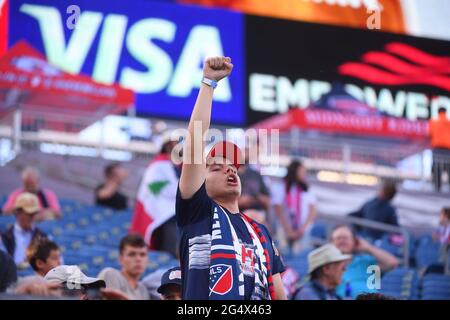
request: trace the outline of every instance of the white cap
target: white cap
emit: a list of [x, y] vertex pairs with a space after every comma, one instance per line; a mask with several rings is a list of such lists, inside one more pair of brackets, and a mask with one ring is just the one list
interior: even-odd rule
[[312, 272], [318, 268], [328, 264], [343, 261], [352, 259], [352, 255], [344, 254], [336, 247], [332, 244], [326, 244], [310, 252], [308, 256], [308, 273]]
[[72, 289], [78, 289], [82, 286], [87, 287], [106, 287], [105, 281], [100, 279], [86, 276], [80, 269], [77, 265], [62, 265], [52, 269], [45, 275], [44, 280], [50, 281], [62, 284], [66, 284], [67, 288]]

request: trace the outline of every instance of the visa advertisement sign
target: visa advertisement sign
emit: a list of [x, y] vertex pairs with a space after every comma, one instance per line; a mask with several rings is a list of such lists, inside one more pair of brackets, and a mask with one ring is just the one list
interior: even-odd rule
[[235, 68], [231, 77], [220, 82], [214, 96], [213, 121], [217, 123], [240, 125], [245, 123], [244, 70], [244, 49], [243, 15], [216, 9], [210, 9], [141, 0], [133, 0], [132, 5], [128, 1], [52, 0], [17, 0], [9, 3], [9, 48], [18, 41], [24, 39], [37, 49], [45, 54], [49, 62], [68, 72], [76, 74], [81, 73], [89, 75], [97, 82], [110, 84], [115, 82], [136, 92], [136, 109], [138, 115], [187, 120], [190, 116], [201, 80], [203, 60], [209, 56], [226, 55], [232, 57]]

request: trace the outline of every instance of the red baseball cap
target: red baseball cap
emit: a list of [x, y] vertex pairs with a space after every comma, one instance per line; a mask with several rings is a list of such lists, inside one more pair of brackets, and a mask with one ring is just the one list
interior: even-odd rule
[[206, 161], [211, 158], [217, 157], [221, 157], [227, 159], [238, 169], [242, 163], [242, 153], [237, 145], [228, 141], [222, 141], [215, 144], [211, 149], [206, 157]]

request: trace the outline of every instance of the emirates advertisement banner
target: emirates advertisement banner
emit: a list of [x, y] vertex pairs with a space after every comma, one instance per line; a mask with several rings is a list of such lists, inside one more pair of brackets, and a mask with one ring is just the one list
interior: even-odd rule
[[[246, 65], [248, 84], [247, 118], [250, 125], [266, 127], [272, 123], [289, 123], [300, 128], [384, 136], [405, 136], [415, 138], [426, 137], [428, 129], [428, 118], [436, 116], [438, 108], [445, 107], [450, 111], [450, 42], [433, 40], [380, 32], [327, 26], [251, 16], [247, 16], [246, 23], [247, 36]], [[269, 117], [280, 114], [274, 118]]]

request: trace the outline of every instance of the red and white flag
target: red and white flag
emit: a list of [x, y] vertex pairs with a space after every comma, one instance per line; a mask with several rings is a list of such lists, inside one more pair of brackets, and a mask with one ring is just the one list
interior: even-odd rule
[[149, 245], [152, 246], [151, 238], [153, 231], [169, 219], [175, 215], [175, 206], [178, 178], [174, 166], [167, 155], [160, 154], [151, 162], [146, 170], [138, 191], [130, 232], [141, 234]]

